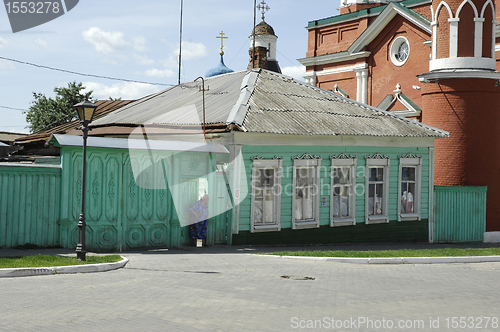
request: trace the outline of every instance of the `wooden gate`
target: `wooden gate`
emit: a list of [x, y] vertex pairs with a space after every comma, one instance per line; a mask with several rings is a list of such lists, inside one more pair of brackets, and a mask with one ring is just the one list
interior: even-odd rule
[[[152, 154], [148, 152], [134, 153], [132, 158], [127, 150], [96, 148], [88, 150], [86, 194], [86, 217], [87, 221], [86, 238], [87, 249], [94, 252], [117, 251], [150, 248], [168, 248], [190, 244], [189, 227], [181, 227], [180, 218], [184, 217], [190, 205], [199, 198], [199, 178], [189, 173], [193, 168], [181, 166], [194, 158], [193, 153], [170, 155], [166, 152]], [[61, 243], [64, 247], [75, 248], [78, 241], [78, 232], [77, 221], [80, 213], [82, 160], [81, 149], [67, 147], [62, 149], [63, 161], [61, 222]], [[207, 244], [226, 244], [226, 212], [209, 220]], [[222, 189], [221, 176], [206, 176], [207, 184], [206, 189], [211, 197], [219, 197], [211, 202], [211, 209], [226, 210], [218, 204], [225, 204], [227, 198]], [[176, 210], [166, 179], [176, 181], [181, 180], [182, 186], [181, 200], [180, 213]], [[134, 170], [141, 169], [140, 175], [134, 174]], [[208, 167], [208, 163], [201, 163], [204, 167]], [[198, 159], [208, 158], [205, 154]], [[204, 174], [211, 173], [204, 169]]]

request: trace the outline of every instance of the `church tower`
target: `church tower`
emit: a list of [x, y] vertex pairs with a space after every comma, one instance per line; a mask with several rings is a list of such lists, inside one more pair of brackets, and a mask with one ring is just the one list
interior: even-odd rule
[[450, 138], [435, 140], [435, 184], [439, 186], [487, 186], [487, 230], [492, 231], [500, 231], [500, 88], [500, 73], [495, 71], [495, 40], [496, 10], [493, 0], [433, 0], [431, 5], [432, 47], [428, 72], [417, 77], [426, 84], [422, 84], [422, 122], [449, 132]]
[[[248, 69], [257, 68], [261, 68], [280, 73], [282, 72], [276, 59], [276, 47], [278, 38], [275, 34], [274, 30], [270, 25], [265, 22], [265, 12], [270, 9], [263, 0], [257, 7], [262, 13], [262, 20], [259, 24], [255, 26], [251, 36], [250, 37], [250, 48], [249, 52], [250, 58]], [[255, 35], [255, 41], [253, 40]]]

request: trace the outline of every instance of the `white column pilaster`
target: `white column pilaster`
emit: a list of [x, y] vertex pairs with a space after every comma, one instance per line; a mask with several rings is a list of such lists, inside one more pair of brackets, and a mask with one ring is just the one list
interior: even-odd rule
[[458, 24], [460, 20], [459, 18], [451, 18], [447, 20], [450, 24], [450, 38], [449, 53], [449, 57], [452, 58], [456, 58], [458, 55]]
[[474, 57], [482, 57], [482, 53], [483, 35], [483, 24], [485, 20], [484, 18], [474, 18], [475, 25], [475, 29], [474, 50]]

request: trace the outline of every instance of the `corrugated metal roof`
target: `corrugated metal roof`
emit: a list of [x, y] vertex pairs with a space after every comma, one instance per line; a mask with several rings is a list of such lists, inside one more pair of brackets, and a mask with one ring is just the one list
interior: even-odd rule
[[[212, 77], [205, 81], [206, 95], [206, 124], [220, 123], [235, 124], [250, 132], [286, 134], [295, 135], [350, 135], [416, 137], [447, 137], [446, 132], [374, 108], [337, 95], [333, 93], [296, 81], [289, 77], [261, 69], [249, 70]], [[130, 104], [94, 122], [92, 126], [129, 125], [184, 125], [202, 124], [202, 94], [199, 90], [201, 82], [191, 82], [174, 87]]]
[[[141, 99], [103, 118], [93, 122], [91, 126], [98, 126], [114, 124], [203, 124], [203, 119], [201, 81], [180, 84], [148, 97]], [[231, 109], [238, 99], [240, 94], [240, 85], [246, 74], [246, 70], [241, 72], [225, 74], [205, 79], [205, 97], [206, 123], [225, 123]]]
[[342, 97], [330, 92], [298, 82], [285, 76], [262, 70], [256, 81], [256, 87], [249, 101], [250, 106], [242, 126], [250, 132], [255, 132], [300, 135], [345, 135], [419, 137], [446, 137], [447, 133], [441, 130], [412, 121]]

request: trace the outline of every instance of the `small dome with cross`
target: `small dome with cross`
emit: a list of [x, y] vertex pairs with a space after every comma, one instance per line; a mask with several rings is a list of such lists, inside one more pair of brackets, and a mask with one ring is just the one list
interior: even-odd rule
[[[275, 33], [273, 28], [268, 24], [264, 21], [262, 21], [257, 25], [256, 26], [254, 30], [255, 30], [255, 35], [271, 35], [275, 36]], [[252, 36], [253, 34], [254, 32], [252, 32]]]

